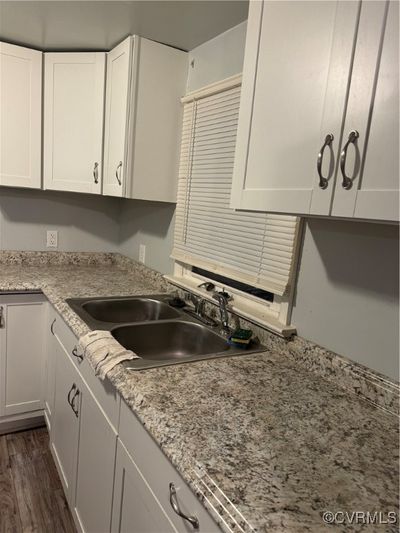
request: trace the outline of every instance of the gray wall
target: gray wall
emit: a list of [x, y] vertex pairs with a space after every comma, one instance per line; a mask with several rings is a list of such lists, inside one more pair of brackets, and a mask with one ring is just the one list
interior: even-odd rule
[[172, 273], [173, 269], [173, 262], [170, 258], [173, 244], [174, 220], [175, 204], [167, 204], [159, 202], [150, 202], [142, 201], [124, 200], [121, 206], [120, 221], [119, 248], [121, 253], [137, 260], [139, 259], [139, 244], [146, 244], [146, 258], [145, 263], [149, 266], [164, 273]]
[[59, 230], [59, 244], [58, 249], [64, 251], [114, 251], [118, 249], [119, 235], [119, 200], [115, 199], [95, 196], [57, 192], [11, 189], [2, 187], [0, 191], [0, 249], [7, 250], [46, 250], [46, 229]]
[[189, 54], [189, 71], [187, 88], [188, 92], [199, 89], [204, 86], [242, 72], [247, 23], [247, 20], [192, 50]]
[[395, 379], [399, 377], [399, 230], [396, 226], [350, 221], [311, 219], [306, 222], [298, 279], [292, 318], [292, 323], [297, 327], [299, 335], [338, 353], [346, 356]]

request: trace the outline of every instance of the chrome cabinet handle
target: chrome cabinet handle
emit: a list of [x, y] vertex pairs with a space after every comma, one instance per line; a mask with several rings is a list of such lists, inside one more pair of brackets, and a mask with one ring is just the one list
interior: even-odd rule
[[77, 349], [76, 345], [72, 350], [72, 355], [75, 357], [80, 361], [82, 361], [84, 357], [83, 358], [83, 354], [79, 354], [77, 350]]
[[352, 179], [346, 175], [345, 167], [346, 163], [347, 155], [347, 151], [350, 144], [355, 144], [359, 136], [359, 132], [356, 130], [354, 130], [349, 133], [348, 139], [341, 152], [340, 157], [340, 167], [343, 179], [342, 182], [342, 187], [348, 191], [352, 186]]
[[328, 178], [324, 177], [322, 174], [322, 168], [323, 156], [325, 148], [330, 146], [334, 139], [334, 138], [333, 134], [329, 133], [331, 134], [326, 135], [324, 143], [321, 148], [317, 158], [317, 170], [319, 177], [319, 187], [322, 189], [326, 189], [328, 185]]
[[74, 383], [71, 387], [71, 388], [68, 393], [67, 398], [68, 403], [72, 408], [71, 398], [71, 394], [76, 390], [76, 386]]
[[78, 388], [77, 387], [74, 395], [71, 400], [70, 404], [72, 409], [74, 413], [77, 418], [79, 417], [79, 410], [76, 408], [75, 403], [75, 399], [79, 396], [80, 392]]
[[54, 330], [54, 325], [56, 322], [56, 317], [51, 324], [50, 329], [52, 334], [55, 335]]
[[169, 485], [170, 497], [170, 502], [171, 506], [176, 514], [180, 516], [182, 518], [188, 521], [194, 529], [199, 529], [199, 521], [197, 517], [193, 516], [188, 516], [181, 512], [177, 500], [176, 489], [174, 483], [171, 482]]
[[120, 178], [118, 170], [122, 168], [122, 161], [120, 161], [116, 169], [116, 174], [115, 172], [116, 178], [117, 180], [119, 185], [121, 186], [122, 184], [122, 182]]
[[98, 162], [95, 162], [94, 165], [93, 171], [94, 183], [97, 184], [98, 184], [98, 166], [99, 166]]
[[4, 314], [4, 310], [3, 306], [0, 306], [0, 328], [4, 328], [5, 327]]

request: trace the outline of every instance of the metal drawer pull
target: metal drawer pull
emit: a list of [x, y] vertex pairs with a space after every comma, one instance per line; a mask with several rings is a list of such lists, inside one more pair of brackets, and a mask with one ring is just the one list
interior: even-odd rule
[[70, 406], [72, 407], [71, 393], [72, 394], [76, 389], [76, 385], [74, 383], [68, 393], [67, 398], [67, 400]]
[[115, 175], [119, 185], [121, 186], [122, 184], [122, 182], [120, 178], [118, 170], [122, 168], [122, 161], [120, 161], [117, 167]]
[[349, 190], [352, 186], [352, 179], [346, 175], [345, 168], [347, 156], [347, 150], [350, 144], [355, 144], [359, 136], [359, 132], [356, 130], [354, 130], [349, 133], [348, 139], [341, 152], [340, 159], [340, 167], [343, 178], [342, 185], [343, 189]]
[[329, 133], [331, 134], [326, 135], [324, 143], [321, 148], [317, 158], [317, 170], [319, 177], [319, 187], [322, 189], [326, 189], [328, 185], [328, 178], [324, 177], [322, 174], [322, 168], [323, 156], [325, 148], [330, 146], [334, 139], [334, 138], [333, 134]]
[[79, 412], [77, 408], [75, 406], [75, 399], [79, 396], [80, 392], [79, 389], [76, 389], [76, 391], [74, 395], [71, 400], [71, 402], [70, 404], [73, 411], [76, 417], [78, 418], [79, 414]]
[[0, 328], [4, 328], [5, 327], [4, 316], [4, 310], [3, 306], [0, 306]]
[[98, 184], [98, 166], [99, 166], [98, 162], [95, 162], [94, 165], [93, 173], [94, 181], [95, 184]]
[[80, 361], [82, 361], [84, 357], [83, 358], [83, 354], [79, 354], [77, 350], [77, 349], [76, 345], [72, 350], [72, 355], [75, 357]]
[[188, 516], [181, 512], [181, 511], [178, 504], [177, 499], [176, 491], [174, 483], [171, 482], [169, 485], [170, 495], [170, 503], [175, 513], [190, 523], [194, 529], [199, 529], [199, 522], [196, 516]]
[[50, 329], [52, 334], [55, 335], [54, 330], [54, 325], [56, 321], [56, 317], [51, 324]]

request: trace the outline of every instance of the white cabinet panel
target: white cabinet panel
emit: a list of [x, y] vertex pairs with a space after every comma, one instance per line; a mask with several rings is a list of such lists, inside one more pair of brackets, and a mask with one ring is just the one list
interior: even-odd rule
[[129, 37], [107, 54], [106, 108], [105, 113], [104, 167], [104, 177], [103, 194], [114, 196], [124, 196], [125, 190], [126, 162], [126, 139], [128, 128], [129, 98], [131, 83], [131, 60], [133, 52], [133, 38]]
[[5, 303], [0, 299], [0, 308], [2, 315], [0, 334], [0, 372], [1, 380], [0, 415], [10, 415], [43, 409], [44, 400], [45, 346], [44, 330], [45, 326], [45, 305], [39, 296], [32, 296], [30, 300], [15, 296], [2, 298], [9, 302]]
[[112, 528], [113, 533], [171, 533], [177, 531], [164, 511], [147, 482], [121, 442], [118, 441], [115, 481], [113, 513]]
[[73, 508], [73, 502], [76, 476], [77, 454], [79, 431], [79, 416], [81, 393], [81, 381], [78, 373], [61, 344], [58, 342], [54, 344], [54, 355], [56, 362], [55, 395], [51, 434], [51, 447], [58, 471], [69, 503]]
[[179, 154], [179, 139], [182, 111], [179, 98], [184, 94], [187, 74], [187, 53], [134, 35], [128, 38], [107, 54], [107, 70], [104, 156], [104, 181], [103, 194], [107, 195], [154, 201], [176, 202], [176, 194]]
[[344, 132], [343, 144], [352, 130], [358, 131], [359, 135], [355, 145], [349, 145], [346, 161], [345, 172], [352, 180], [350, 189], [343, 188], [343, 174], [339, 173], [336, 187], [333, 215], [394, 221], [399, 219], [399, 32], [399, 3], [394, 1], [389, 3], [376, 1], [362, 3], [360, 22]]
[[[170, 500], [170, 482], [175, 485], [177, 502], [182, 512], [187, 516], [196, 517], [199, 524], [198, 533], [219, 533], [220, 529], [206, 510], [186, 484], [135, 415], [129, 408], [126, 403], [122, 401], [121, 406], [119, 435], [121, 441], [126, 448], [140, 475], [132, 475], [129, 485], [131, 491], [135, 490], [141, 494], [143, 499], [147, 499], [146, 495], [150, 489], [152, 495], [148, 501], [155, 499], [176, 531], [184, 533], [194, 530], [189, 521], [181, 517], [173, 510]], [[169, 529], [153, 529], [153, 533], [163, 533]], [[116, 478], [122, 474], [118, 471], [118, 459]], [[138, 484], [136, 490], [132, 485]]]
[[80, 414], [80, 430], [75, 500], [75, 513], [82, 529], [86, 533], [105, 533], [110, 531], [113, 493], [113, 487], [117, 434], [112, 428], [98, 404], [88, 389], [84, 387], [82, 391]]
[[5, 43], [0, 43], [0, 185], [18, 187], [41, 188], [41, 141], [42, 131], [41, 127], [42, 91], [42, 53], [38, 51]]
[[[232, 207], [237, 208], [276, 212], [309, 213], [317, 174], [316, 163], [317, 155], [325, 137], [329, 132], [334, 134], [334, 150], [339, 139], [342, 114], [350, 66], [352, 46], [357, 19], [357, 4], [353, 2], [313, 1], [302, 1], [272, 2], [251, 2], [248, 26], [236, 156], [231, 203]], [[324, 111], [332, 106], [339, 109], [339, 118], [333, 121]], [[333, 61], [333, 50], [341, 50], [341, 69]], [[330, 207], [329, 202], [323, 204], [322, 210], [328, 212]], [[338, 23], [347, 19], [345, 27]]]
[[137, 65], [134, 101], [137, 105], [131, 110], [130, 131], [134, 141], [130, 145], [131, 150], [129, 174], [130, 178], [127, 182], [126, 197], [153, 201], [176, 202], [177, 190], [180, 137], [182, 122], [182, 107], [179, 99], [185, 91], [188, 61], [186, 53], [147, 39], [134, 37], [137, 54]]
[[44, 404], [46, 421], [49, 431], [51, 430], [52, 415], [54, 410], [55, 390], [56, 366], [56, 362], [55, 351], [57, 350], [56, 343], [58, 342], [54, 333], [54, 328], [57, 321], [57, 316], [52, 307], [48, 302], [47, 305], [45, 334], [46, 342], [46, 357], [45, 390]]
[[262, 2], [251, 2], [250, 6], [231, 204], [234, 208], [277, 213], [322, 215], [388, 221], [397, 221], [399, 214], [399, 3], [394, 1], [324, 1], [278, 2], [266, 0]]
[[101, 194], [102, 172], [102, 153], [105, 65], [105, 53], [45, 53], [44, 133], [44, 184], [46, 189], [93, 193]]

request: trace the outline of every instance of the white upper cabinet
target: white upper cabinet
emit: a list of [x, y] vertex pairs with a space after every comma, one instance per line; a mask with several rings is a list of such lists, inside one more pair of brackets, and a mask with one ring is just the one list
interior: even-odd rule
[[0, 185], [18, 187], [41, 188], [41, 138], [42, 134], [41, 125], [42, 99], [42, 52], [4, 43], [0, 43]]
[[394, 221], [399, 218], [399, 3], [394, 1], [388, 3], [382, 2], [364, 2], [362, 6], [348, 103], [342, 145], [348, 141], [352, 131], [359, 133], [355, 144], [351, 142], [341, 158], [333, 206], [332, 215]]
[[[261, 2], [251, 2], [249, 16], [231, 206], [238, 209], [297, 214], [330, 215], [394, 221], [398, 215], [396, 196], [398, 187], [398, 28], [397, 3], [391, 2], [385, 31], [388, 2], [295, 1], [279, 2], [265, 0]], [[351, 130], [357, 130], [359, 138], [346, 145]], [[350, 179], [343, 188], [342, 166]]]
[[131, 59], [133, 52], [133, 39], [129, 37], [107, 54], [107, 70], [106, 93], [104, 151], [104, 175], [103, 194], [117, 196], [124, 196], [126, 167], [126, 142], [128, 122], [128, 112], [129, 108], [128, 93], [130, 87], [131, 69]]
[[128, 37], [128, 38], [107, 54], [107, 70], [104, 155], [104, 180], [103, 193], [108, 195], [155, 201], [175, 202], [178, 170], [180, 133], [182, 112], [179, 98], [184, 94], [187, 74], [187, 53], [140, 37]]
[[102, 185], [102, 151], [105, 73], [105, 53], [45, 53], [44, 125], [44, 185], [46, 189], [59, 190], [100, 194]]

